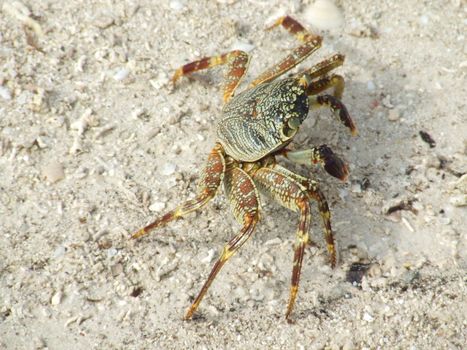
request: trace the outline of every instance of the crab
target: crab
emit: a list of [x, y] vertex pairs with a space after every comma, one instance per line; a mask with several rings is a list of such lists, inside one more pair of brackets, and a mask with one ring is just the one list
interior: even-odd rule
[[[260, 193], [265, 194], [283, 206], [299, 213], [299, 221], [296, 238], [289, 300], [285, 316], [288, 321], [292, 321], [291, 315], [296, 300], [305, 248], [308, 244], [311, 219], [310, 202], [316, 200], [324, 228], [324, 236], [332, 268], [336, 266], [336, 252], [328, 204], [316, 181], [297, 174], [278, 164], [275, 157], [281, 156], [299, 164], [321, 164], [330, 175], [345, 181], [349, 173], [347, 165], [325, 144], [304, 150], [292, 150], [287, 147], [294, 138], [312, 108], [328, 106], [343, 124], [355, 135], [357, 130], [344, 104], [340, 101], [344, 88], [344, 80], [341, 75], [327, 74], [344, 63], [344, 55], [336, 54], [307, 69], [287, 78], [277, 79], [321, 47], [322, 37], [309, 32], [298, 22], [288, 15], [278, 19], [269, 29], [280, 25], [302, 43], [277, 64], [266, 70], [250, 83], [246, 90], [236, 95], [235, 91], [247, 70], [250, 56], [245, 52], [236, 50], [218, 56], [208, 57], [186, 64], [177, 69], [171, 81], [175, 84], [181, 77], [194, 72], [220, 65], [226, 65], [225, 83], [223, 87], [223, 105], [221, 117], [217, 127], [217, 140], [209, 155], [200, 180], [196, 197], [183, 203], [133, 234], [131, 238], [138, 238], [152, 231], [205, 206], [215, 196], [222, 183], [234, 216], [243, 228], [224, 247], [207, 280], [185, 315], [184, 320], [191, 319], [216, 276], [224, 265], [252, 235], [260, 217]], [[318, 94], [328, 89], [333, 89], [333, 94]]]

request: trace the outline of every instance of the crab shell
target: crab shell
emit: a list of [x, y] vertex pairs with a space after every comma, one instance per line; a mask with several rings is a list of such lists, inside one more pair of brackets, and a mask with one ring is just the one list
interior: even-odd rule
[[224, 148], [226, 153], [238, 161], [249, 162], [254, 162], [281, 149], [291, 142], [301, 124], [308, 115], [309, 103], [305, 89], [296, 77], [264, 84], [245, 91], [232, 99], [223, 109], [223, 116], [217, 127], [217, 134], [218, 140]]

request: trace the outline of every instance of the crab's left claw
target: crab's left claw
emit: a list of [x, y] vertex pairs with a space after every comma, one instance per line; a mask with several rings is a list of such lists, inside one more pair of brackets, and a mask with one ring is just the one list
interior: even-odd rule
[[320, 155], [321, 160], [325, 170], [331, 175], [343, 181], [347, 180], [349, 173], [349, 171], [347, 166], [328, 146], [324, 145], [319, 147]]

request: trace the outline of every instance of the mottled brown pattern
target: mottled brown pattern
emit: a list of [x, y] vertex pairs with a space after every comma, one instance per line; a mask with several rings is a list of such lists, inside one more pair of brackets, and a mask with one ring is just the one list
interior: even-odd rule
[[[201, 208], [213, 198], [222, 182], [233, 214], [243, 228], [225, 246], [199, 293], [185, 315], [185, 319], [191, 319], [216, 276], [230, 257], [251, 237], [260, 215], [259, 190], [287, 208], [299, 213], [299, 223], [297, 228], [289, 300], [285, 317], [290, 321], [297, 296], [305, 248], [308, 243], [311, 219], [311, 202], [316, 200], [323, 224], [325, 238], [332, 268], [336, 265], [336, 254], [328, 204], [317, 183], [294, 173], [278, 165], [276, 157], [282, 155], [294, 162], [309, 165], [316, 163], [322, 165], [329, 174], [344, 180], [349, 173], [346, 164], [325, 145], [301, 151], [290, 151], [285, 148], [292, 140], [313, 107], [327, 106], [338, 115], [341, 122], [353, 132], [357, 129], [340, 99], [344, 88], [343, 78], [337, 75], [323, 76], [343, 63], [344, 56], [337, 54], [292, 77], [280, 80], [274, 80], [291, 69], [320, 47], [322, 38], [309, 32], [300, 24], [288, 15], [277, 20], [273, 27], [281, 25], [302, 43], [280, 62], [264, 72], [252, 82], [246, 90], [234, 96], [236, 90], [248, 67], [249, 57], [244, 51], [234, 51], [221, 55], [209, 57], [187, 64], [177, 70], [172, 79], [174, 83], [184, 75], [219, 65], [228, 65], [223, 88], [224, 105], [221, 118], [217, 128], [217, 143], [209, 155], [206, 165], [201, 175], [196, 198], [185, 202], [134, 234], [132, 238], [137, 238], [180, 217]], [[334, 95], [314, 95], [329, 88], [334, 88]]]

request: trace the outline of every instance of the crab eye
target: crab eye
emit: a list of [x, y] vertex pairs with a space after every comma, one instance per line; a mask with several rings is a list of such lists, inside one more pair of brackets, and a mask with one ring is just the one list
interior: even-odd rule
[[287, 123], [283, 126], [282, 133], [285, 137], [286, 139], [290, 139], [293, 135], [294, 136], [298, 129], [301, 123], [300, 119], [296, 117], [292, 117], [288, 119]]
[[300, 118], [296, 117], [293, 117], [289, 119], [288, 122], [287, 122], [290, 129], [298, 129], [301, 124], [301, 122]]
[[289, 139], [295, 134], [297, 130], [296, 129], [292, 129], [287, 125], [285, 125], [282, 130], [282, 133], [285, 138], [285, 139]]

